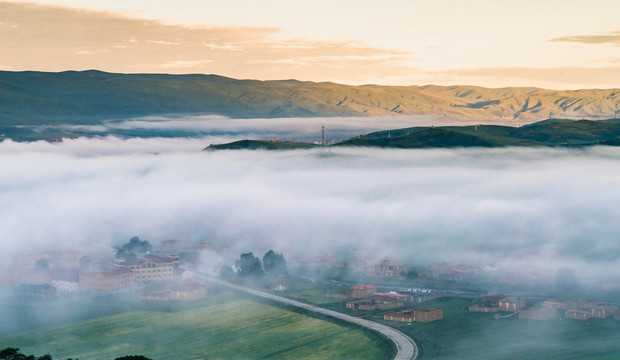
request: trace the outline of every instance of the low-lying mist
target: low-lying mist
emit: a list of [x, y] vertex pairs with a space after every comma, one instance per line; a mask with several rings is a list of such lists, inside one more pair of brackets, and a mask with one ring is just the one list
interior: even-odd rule
[[620, 148], [598, 147], [577, 150], [529, 148], [438, 150], [388, 150], [361, 148], [335, 148], [328, 154], [321, 151], [200, 151], [209, 144], [223, 140], [214, 136], [197, 139], [121, 139], [110, 137], [66, 140], [61, 143], [34, 142], [18, 143], [7, 140], [0, 144], [0, 226], [2, 233], [1, 252], [7, 256], [29, 249], [89, 249], [121, 244], [134, 235], [154, 243], [167, 239], [205, 240], [228, 245], [234, 254], [272, 248], [289, 255], [330, 254], [346, 249], [423, 264], [435, 261], [453, 261], [485, 266], [542, 268], [554, 272], [560, 267], [572, 267], [581, 276], [615, 274], [619, 264], [620, 203]]

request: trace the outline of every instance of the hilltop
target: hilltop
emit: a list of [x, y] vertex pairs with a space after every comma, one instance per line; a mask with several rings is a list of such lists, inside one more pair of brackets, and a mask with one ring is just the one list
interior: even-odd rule
[[55, 73], [45, 72], [16, 72], [0, 71], [0, 126], [27, 125], [51, 125], [63, 123], [86, 124], [97, 124], [106, 119], [171, 114], [214, 114], [240, 118], [314, 117], [410, 115], [426, 115], [471, 121], [486, 120], [526, 123], [553, 117], [575, 119], [582, 118], [599, 119], [613, 117], [620, 108], [620, 89], [565, 90], [561, 91], [532, 88], [501, 88], [495, 89], [472, 86], [383, 86], [375, 85], [353, 86], [334, 83], [290, 80], [273, 81], [239, 80], [215, 75], [119, 74], [92, 70], [80, 72], [72, 71]]

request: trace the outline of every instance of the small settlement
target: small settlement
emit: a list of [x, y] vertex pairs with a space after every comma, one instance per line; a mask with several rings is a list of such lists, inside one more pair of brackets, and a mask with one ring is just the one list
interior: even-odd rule
[[[525, 299], [511, 296], [497, 295], [488, 295], [474, 301], [469, 308], [469, 312], [499, 313], [493, 316], [497, 319], [514, 316], [518, 315], [518, 319], [523, 320], [547, 320], [557, 318], [563, 318], [571, 320], [579, 320], [602, 319], [614, 318], [618, 312], [618, 307], [611, 305], [602, 305], [595, 301], [554, 301], [550, 300], [538, 302], [534, 305], [528, 306]], [[500, 312], [509, 314], [501, 316]]]
[[[158, 284], [158, 288], [166, 288], [157, 294], [145, 291], [140, 297], [145, 300], [167, 300], [190, 301], [206, 297], [206, 285], [191, 281], [193, 272], [188, 269], [193, 267], [200, 251], [209, 250], [209, 246], [202, 242], [191, 248], [184, 248], [179, 240], [168, 240], [163, 242], [155, 252], [148, 251], [128, 260], [116, 257], [111, 252], [108, 257], [92, 258], [87, 253], [79, 251], [56, 251], [41, 253], [30, 251], [17, 256], [12, 272], [0, 279], [1, 283], [13, 287], [22, 299], [37, 300], [44, 300], [63, 296], [108, 293], [148, 287], [151, 284]], [[189, 254], [182, 262], [179, 256], [170, 252]], [[183, 267], [179, 266], [183, 262]]]

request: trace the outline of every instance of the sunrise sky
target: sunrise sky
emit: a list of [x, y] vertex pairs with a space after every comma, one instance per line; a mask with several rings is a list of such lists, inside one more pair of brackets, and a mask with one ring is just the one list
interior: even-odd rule
[[188, 73], [218, 74], [236, 78], [330, 81], [351, 84], [417, 85], [432, 84], [448, 85], [461, 84], [493, 87], [514, 86], [532, 86], [555, 89], [600, 88], [620, 88], [620, 2], [613, 0], [572, 1], [568, 0], [505, 1], [501, 0], [458, 1], [438, 0], [331, 1], [251, 0], [185, 0], [165, 1], [127, 0], [43, 0], [35, 2], [0, 2], [0, 70], [26, 70], [55, 71], [97, 69], [111, 72]]

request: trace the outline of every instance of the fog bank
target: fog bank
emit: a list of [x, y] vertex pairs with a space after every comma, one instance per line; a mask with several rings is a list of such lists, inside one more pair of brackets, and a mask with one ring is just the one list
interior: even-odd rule
[[615, 274], [619, 263], [620, 203], [620, 148], [596, 147], [583, 150], [541, 149], [393, 150], [357, 148], [336, 148], [330, 156], [317, 151], [199, 151], [206, 146], [223, 138], [177, 139], [121, 139], [112, 138], [78, 139], [51, 144], [46, 142], [16, 143], [8, 140], [0, 143], [0, 226], [3, 230], [2, 253], [10, 254], [28, 249], [75, 248], [120, 244], [135, 235], [155, 243], [164, 239], [205, 240], [229, 245], [233, 253], [273, 247], [287, 254], [328, 254], [347, 249], [410, 260], [419, 264], [445, 260], [496, 266], [519, 265], [548, 268], [553, 271], [562, 266]]

